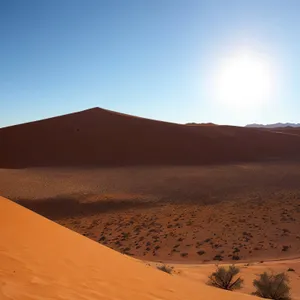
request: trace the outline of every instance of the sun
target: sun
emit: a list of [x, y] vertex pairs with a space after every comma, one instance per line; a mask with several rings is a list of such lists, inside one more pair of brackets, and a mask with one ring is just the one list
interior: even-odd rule
[[223, 62], [219, 68], [215, 88], [217, 99], [225, 105], [235, 109], [254, 109], [261, 106], [270, 100], [272, 89], [272, 74], [268, 62], [262, 58], [247, 54], [241, 54], [230, 58]]

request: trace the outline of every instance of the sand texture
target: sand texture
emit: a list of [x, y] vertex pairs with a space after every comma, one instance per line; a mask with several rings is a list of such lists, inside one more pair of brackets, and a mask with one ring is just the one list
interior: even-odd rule
[[0, 259], [1, 263], [0, 274], [0, 300], [35, 300], [39, 299], [56, 300], [67, 300], [132, 299], [154, 300], [159, 299], [171, 300], [200, 299], [250, 299], [252, 296], [229, 292], [210, 287], [200, 281], [196, 282], [179, 275], [169, 275], [143, 263], [109, 249], [52, 222], [3, 198], [0, 198]]

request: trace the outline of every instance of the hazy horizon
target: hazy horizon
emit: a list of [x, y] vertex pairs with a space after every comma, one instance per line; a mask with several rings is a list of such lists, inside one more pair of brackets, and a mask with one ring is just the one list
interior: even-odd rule
[[298, 15], [300, 3], [292, 0], [284, 2], [278, 0], [230, 1], [182, 1], [176, 0], [154, 1], [89, 1], [67, 0], [61, 1], [14, 0], [2, 2], [0, 12], [0, 24], [2, 40], [0, 51], [0, 127], [23, 123], [75, 112], [94, 107], [98, 107], [141, 117], [177, 123], [211, 123], [243, 126], [247, 124], [300, 123], [298, 113], [299, 108], [298, 99], [299, 89], [297, 80], [300, 76], [299, 44], [300, 22]]

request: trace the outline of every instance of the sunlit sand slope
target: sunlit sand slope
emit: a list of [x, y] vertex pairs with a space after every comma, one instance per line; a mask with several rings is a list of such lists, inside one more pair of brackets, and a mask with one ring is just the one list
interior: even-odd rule
[[219, 299], [248, 299], [252, 296], [229, 292], [210, 287], [201, 281], [196, 282], [179, 275], [169, 275], [143, 263], [113, 251], [54, 223], [4, 198], [0, 198], [0, 300], [7, 300], [68, 299], [77, 300], [122, 299], [173, 300], [180, 299], [184, 300]]

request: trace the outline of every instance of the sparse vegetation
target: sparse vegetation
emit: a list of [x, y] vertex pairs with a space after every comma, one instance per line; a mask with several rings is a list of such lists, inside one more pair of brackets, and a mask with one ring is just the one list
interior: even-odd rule
[[256, 291], [252, 294], [263, 298], [265, 298], [277, 300], [290, 300], [290, 289], [288, 276], [284, 273], [272, 274], [265, 272], [264, 273], [259, 275], [259, 278], [254, 280], [253, 284], [256, 289]]
[[291, 268], [287, 268], [289, 269], [286, 271], [291, 272], [295, 272], [295, 269]]
[[169, 266], [162, 264], [164, 265], [161, 265], [157, 266], [157, 270], [158, 269], [169, 274], [172, 274], [173, 268], [174, 267], [169, 267]]
[[220, 254], [218, 254], [214, 256], [213, 260], [223, 261], [221, 260], [223, 260], [223, 256]]
[[240, 260], [240, 257], [237, 255], [233, 255], [232, 258], [232, 260]]
[[233, 253], [237, 253], [240, 252], [240, 249], [236, 247], [235, 247], [233, 251]]
[[106, 237], [105, 236], [101, 236], [99, 239], [99, 242], [102, 242], [106, 240]]
[[239, 274], [240, 270], [239, 268], [233, 265], [232, 265], [228, 267], [217, 267], [217, 270], [210, 275], [209, 278], [209, 284], [215, 287], [217, 287], [223, 289], [232, 291], [233, 290], [239, 289], [241, 288], [243, 283], [243, 279], [240, 278], [242, 277], [237, 277], [238, 273]]
[[[231, 199], [231, 192], [240, 187], [242, 182], [248, 182], [251, 187], [250, 177], [242, 169], [228, 166], [226, 173], [229, 177], [232, 185], [228, 191], [229, 185], [220, 180], [219, 171], [204, 173], [197, 169], [187, 173], [181, 169], [175, 169], [178, 176], [178, 188], [181, 192], [172, 194], [174, 186], [167, 181], [173, 174], [174, 170], [166, 170], [166, 173], [157, 173], [160, 181], [165, 181], [166, 187], [162, 196], [174, 200], [161, 203], [161, 206], [155, 204], [150, 211], [147, 202], [129, 199], [123, 202], [110, 199], [116, 192], [117, 198], [120, 191], [117, 187], [108, 197], [104, 205], [101, 201], [97, 202], [90, 201], [91, 194], [83, 197], [74, 207], [76, 215], [60, 216], [65, 213], [63, 207], [57, 206], [54, 216], [47, 215], [51, 220], [52, 216], [58, 223], [84, 235], [117, 251], [124, 253], [124, 249], [131, 248], [128, 252], [137, 258], [150, 259], [155, 256], [157, 260], [166, 261], [171, 259], [185, 261], [201, 261], [208, 260], [217, 263], [221, 259], [235, 263], [250, 259], [272, 259], [274, 254], [279, 252], [283, 257], [296, 255], [300, 245], [300, 236], [299, 232], [300, 220], [299, 190], [290, 190], [289, 186], [273, 195], [273, 185], [259, 187], [252, 196], [252, 190], [241, 190], [241, 196], [248, 201], [218, 201], [223, 199], [215, 189], [215, 185], [227, 194], [226, 198]], [[223, 211], [222, 216], [215, 210], [211, 210], [209, 201], [202, 206], [191, 203], [187, 206], [186, 195], [191, 187], [185, 180], [193, 173], [198, 178], [204, 177], [218, 204], [218, 210]], [[278, 174], [281, 167], [273, 166], [274, 170], [267, 174], [258, 168], [253, 179], [258, 182], [264, 179], [268, 174], [273, 177], [267, 183], [276, 182], [281, 178]], [[132, 187], [137, 180], [142, 186], [148, 184], [148, 171], [143, 175], [131, 178], [136, 175], [124, 172], [132, 181]], [[299, 167], [283, 166], [289, 170], [286, 174], [292, 178], [298, 178], [300, 173]], [[195, 197], [201, 196], [202, 189], [195, 189]], [[46, 205], [40, 212], [47, 211], [48, 202], [40, 205]], [[123, 209], [128, 206], [129, 211], [125, 214]], [[281, 216], [285, 218], [285, 222], [280, 221]], [[265, 230], [271, 226], [274, 230]], [[110, 190], [105, 185], [103, 190]], [[139, 210], [132, 209], [137, 205]], [[122, 176], [117, 173], [112, 176]], [[105, 174], [99, 173], [100, 178]], [[139, 194], [138, 184], [136, 193]], [[260, 201], [263, 197], [267, 201]], [[284, 270], [288, 271], [288, 264]], [[242, 219], [247, 221], [239, 223]], [[30, 209], [31, 204], [26, 204]], [[152, 187], [156, 189], [156, 183]]]
[[285, 251], [283, 252], [288, 251], [289, 247], [289, 246], [284, 245], [282, 248], [282, 251]]
[[129, 238], [129, 234], [130, 233], [126, 232], [121, 233], [123, 234], [123, 238], [127, 240]]

